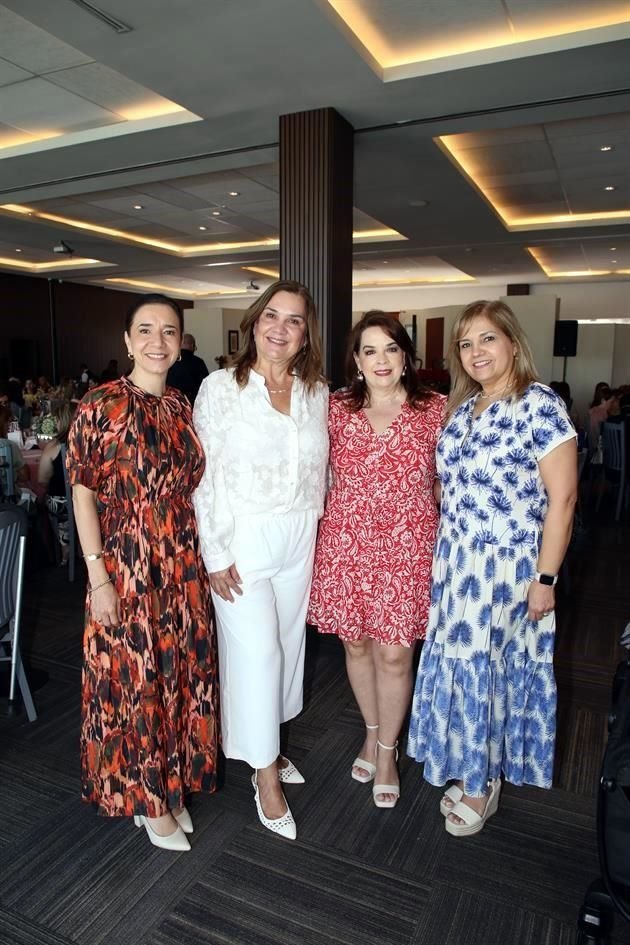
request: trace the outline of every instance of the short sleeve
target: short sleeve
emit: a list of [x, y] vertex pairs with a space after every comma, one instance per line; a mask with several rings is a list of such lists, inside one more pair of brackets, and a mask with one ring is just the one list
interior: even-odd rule
[[105, 462], [102, 433], [99, 427], [99, 405], [91, 400], [84, 400], [79, 406], [69, 430], [67, 444], [66, 465], [70, 485], [82, 485], [92, 491], [97, 491], [102, 481]]
[[564, 442], [576, 438], [576, 433], [563, 402], [554, 391], [542, 385], [536, 384], [526, 394], [524, 399], [529, 406], [528, 417], [531, 427], [531, 433], [533, 452], [538, 463], [549, 453]]

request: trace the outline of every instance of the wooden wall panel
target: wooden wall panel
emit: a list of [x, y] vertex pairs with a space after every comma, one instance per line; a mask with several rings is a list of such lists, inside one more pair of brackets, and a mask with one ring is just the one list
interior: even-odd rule
[[319, 313], [326, 372], [335, 387], [344, 383], [343, 365], [346, 336], [351, 327], [352, 307], [352, 215], [353, 193], [353, 129], [334, 109], [327, 108], [280, 116], [280, 269], [282, 278], [295, 279], [305, 284], [313, 295]]
[[[65, 281], [53, 280], [55, 302], [58, 366], [59, 376], [77, 376], [79, 364], [86, 362], [93, 372], [100, 374], [112, 358], [117, 358], [121, 372], [127, 370], [128, 362], [123, 336], [125, 313], [138, 294]], [[0, 273], [0, 380], [14, 373], [22, 377], [43, 374], [52, 378], [52, 357], [48, 279]], [[29, 350], [32, 361], [27, 371], [23, 362]], [[178, 299], [185, 308], [193, 303]]]

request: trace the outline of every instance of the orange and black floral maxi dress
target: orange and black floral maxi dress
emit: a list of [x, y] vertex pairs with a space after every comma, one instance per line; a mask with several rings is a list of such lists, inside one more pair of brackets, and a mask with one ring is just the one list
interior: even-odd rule
[[81, 745], [82, 796], [104, 815], [141, 815], [156, 817], [182, 805], [188, 791], [215, 791], [218, 728], [216, 651], [206, 575], [199, 550], [191, 497], [204, 472], [203, 452], [192, 426], [190, 403], [177, 391], [169, 387], [163, 397], [151, 396], [125, 378], [96, 387], [82, 400], [69, 434], [67, 463], [71, 484], [80, 484], [96, 493], [106, 566], [121, 600], [122, 619], [119, 628], [105, 627], [91, 618], [88, 600], [84, 638]]

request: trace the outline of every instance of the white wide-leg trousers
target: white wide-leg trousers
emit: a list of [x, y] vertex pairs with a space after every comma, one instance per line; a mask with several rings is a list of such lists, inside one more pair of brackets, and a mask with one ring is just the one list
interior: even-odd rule
[[253, 768], [265, 768], [279, 755], [279, 725], [295, 716], [302, 710], [306, 614], [309, 598], [318, 518], [315, 510], [272, 515], [238, 516], [235, 522], [235, 534], [231, 545], [236, 566], [242, 580], [242, 596], [234, 595], [234, 602], [225, 601], [212, 592], [217, 626], [220, 685], [222, 747], [226, 757], [244, 760]]

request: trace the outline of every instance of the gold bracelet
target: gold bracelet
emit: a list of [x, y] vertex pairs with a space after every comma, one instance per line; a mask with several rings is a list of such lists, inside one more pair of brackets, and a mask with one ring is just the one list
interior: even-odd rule
[[106, 580], [99, 584], [95, 586], [89, 586], [88, 589], [88, 594], [92, 594], [95, 590], [101, 588], [107, 584], [111, 582], [111, 578], [109, 576]]
[[84, 554], [83, 556], [84, 560], [91, 561], [95, 561], [100, 559], [104, 556], [102, 550], [101, 552], [95, 553]]

